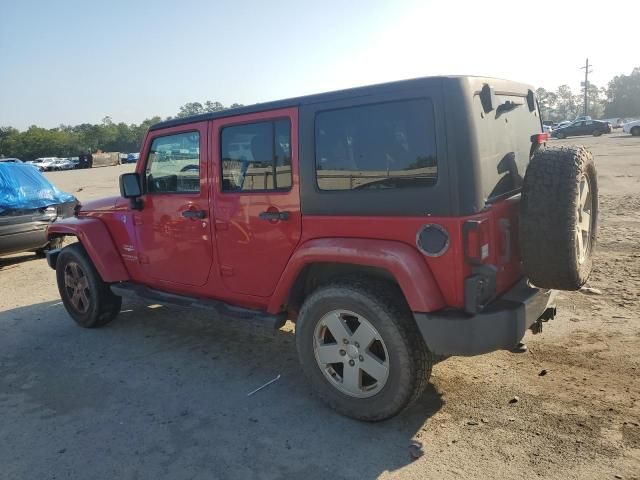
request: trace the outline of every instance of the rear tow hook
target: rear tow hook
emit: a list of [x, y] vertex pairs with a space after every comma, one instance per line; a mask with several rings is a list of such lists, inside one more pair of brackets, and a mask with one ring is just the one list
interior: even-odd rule
[[556, 307], [550, 307], [545, 310], [539, 318], [532, 324], [530, 328], [533, 334], [538, 334], [542, 332], [543, 328], [543, 323], [548, 321], [554, 319], [556, 315]]

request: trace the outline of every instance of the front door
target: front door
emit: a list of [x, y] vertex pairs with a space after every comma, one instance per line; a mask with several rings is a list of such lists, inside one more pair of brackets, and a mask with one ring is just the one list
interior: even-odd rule
[[138, 163], [143, 185], [142, 210], [134, 213], [141, 270], [151, 284], [161, 282], [198, 286], [206, 283], [212, 263], [212, 242], [209, 209], [209, 189], [207, 177], [207, 121], [151, 132], [143, 150], [143, 156]]
[[281, 275], [300, 238], [301, 230], [301, 221], [298, 176], [298, 147], [297, 143], [298, 117], [297, 109], [291, 108], [261, 113], [238, 116], [213, 121], [212, 138], [215, 171], [214, 204], [216, 239], [222, 279], [226, 287], [237, 293], [264, 297], [272, 294]]

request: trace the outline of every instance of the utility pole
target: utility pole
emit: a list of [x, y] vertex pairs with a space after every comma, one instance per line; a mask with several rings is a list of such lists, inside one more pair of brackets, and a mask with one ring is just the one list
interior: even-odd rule
[[585, 66], [580, 68], [585, 70], [585, 79], [583, 83], [584, 89], [584, 115], [587, 116], [588, 112], [588, 75], [593, 71], [589, 69], [594, 65], [590, 65], [589, 62], [588, 57], [586, 60]]

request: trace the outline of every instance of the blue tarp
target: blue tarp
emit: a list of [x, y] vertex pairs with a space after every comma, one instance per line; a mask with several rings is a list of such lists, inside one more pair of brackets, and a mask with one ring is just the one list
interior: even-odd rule
[[54, 186], [32, 165], [7, 162], [0, 162], [0, 214], [7, 210], [20, 209], [33, 209], [40, 208], [55, 204], [74, 201], [75, 196], [59, 190]]

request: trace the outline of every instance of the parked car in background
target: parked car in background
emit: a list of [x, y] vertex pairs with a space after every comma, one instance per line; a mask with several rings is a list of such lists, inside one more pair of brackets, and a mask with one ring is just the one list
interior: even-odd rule
[[604, 133], [611, 133], [612, 128], [610, 123], [593, 120], [582, 120], [580, 121], [576, 121], [567, 126], [554, 130], [551, 135], [556, 138], [560, 139], [572, 136], [589, 135], [598, 136]]
[[640, 136], [640, 120], [635, 120], [637, 121], [633, 121], [623, 124], [622, 128], [624, 133], [628, 133], [634, 136]]
[[74, 169], [80, 168], [79, 167], [79, 157], [70, 157], [66, 160], [69, 160], [72, 164]]
[[56, 160], [58, 160], [58, 157], [43, 157], [35, 160], [42, 171], [52, 171]]
[[91, 153], [86, 153], [88, 154], [80, 154], [78, 158], [78, 164], [76, 168], [83, 169], [88, 168], [92, 168], [93, 164], [93, 157]]
[[126, 161], [122, 162], [125, 163], [136, 163], [139, 157], [139, 153], [128, 153], [126, 157]]
[[23, 161], [17, 158], [0, 158], [0, 162], [15, 163], [24, 163]]
[[601, 121], [603, 121], [611, 123], [612, 127], [615, 128], [622, 128], [622, 127], [627, 121], [627, 119], [623, 118], [610, 118], [606, 119], [601, 119]]
[[69, 170], [74, 169], [74, 164], [68, 159], [63, 159], [59, 158], [54, 161], [51, 166], [50, 170], [58, 171], [65, 170]]
[[77, 202], [76, 198], [72, 195], [59, 190], [54, 186], [35, 168], [30, 164], [19, 162], [0, 162], [0, 256], [25, 251], [33, 251], [41, 255], [50, 248], [56, 248], [62, 243], [58, 240], [48, 240], [46, 234], [46, 228], [52, 223], [59, 219], [72, 216]]
[[44, 171], [44, 169], [42, 165], [42, 159], [35, 159], [37, 160], [32, 160], [25, 162], [35, 167], [40, 171]]
[[559, 122], [555, 127], [554, 129], [564, 128], [572, 123], [572, 122], [567, 120], [565, 121]]
[[551, 134], [553, 130], [553, 129], [552, 125], [543, 125], [543, 132]]

